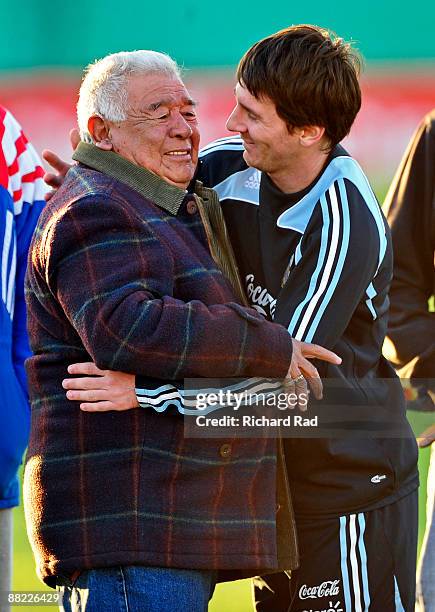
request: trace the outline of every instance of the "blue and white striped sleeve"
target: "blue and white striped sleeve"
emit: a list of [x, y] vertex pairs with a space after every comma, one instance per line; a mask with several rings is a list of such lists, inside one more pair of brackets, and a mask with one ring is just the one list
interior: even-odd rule
[[286, 325], [291, 336], [298, 340], [317, 343], [332, 349], [344, 332], [358, 304], [363, 301], [371, 316], [376, 316], [371, 301], [375, 291], [373, 282], [385, 253], [385, 227], [377, 204], [368, 206], [356, 186], [340, 177], [322, 194], [314, 209], [295, 256], [295, 264], [280, 297], [275, 317], [275, 321]]

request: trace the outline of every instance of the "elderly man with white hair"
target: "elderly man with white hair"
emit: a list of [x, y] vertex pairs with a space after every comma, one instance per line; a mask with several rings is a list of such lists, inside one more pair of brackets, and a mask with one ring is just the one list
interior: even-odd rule
[[[303, 355], [341, 362], [332, 352], [292, 340], [284, 327], [265, 320], [255, 310], [239, 305], [244, 299], [214, 192], [192, 181], [197, 162], [199, 135], [195, 105], [184, 86], [175, 63], [165, 55], [147, 50], [110, 55], [90, 67], [81, 86], [78, 113], [82, 141], [74, 155], [77, 162], [43, 212], [33, 241], [27, 283], [29, 333], [34, 355], [27, 363], [32, 405], [32, 428], [25, 473], [25, 503], [28, 531], [41, 579], [61, 590], [64, 610], [204, 611], [220, 571], [220, 579], [296, 567], [297, 559], [294, 528], [285, 480], [279, 468], [282, 457], [275, 439], [185, 439], [180, 413], [179, 381], [187, 377], [234, 377], [253, 376], [297, 378], [301, 372], [314, 378], [317, 372]], [[98, 367], [148, 376], [149, 406], [123, 412], [88, 413], [66, 398], [61, 383], [71, 362], [94, 361]]]

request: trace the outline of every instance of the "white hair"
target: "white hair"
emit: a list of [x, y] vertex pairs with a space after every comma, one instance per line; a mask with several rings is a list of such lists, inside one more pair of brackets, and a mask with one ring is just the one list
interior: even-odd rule
[[162, 73], [181, 79], [180, 68], [173, 59], [166, 54], [149, 50], [138, 50], [136, 51], [114, 53], [94, 62], [87, 67], [80, 89], [77, 111], [78, 124], [82, 140], [89, 142], [94, 142], [88, 130], [88, 121], [91, 116], [96, 115], [111, 121], [121, 121], [127, 118], [127, 105], [128, 107], [126, 80], [133, 73]]

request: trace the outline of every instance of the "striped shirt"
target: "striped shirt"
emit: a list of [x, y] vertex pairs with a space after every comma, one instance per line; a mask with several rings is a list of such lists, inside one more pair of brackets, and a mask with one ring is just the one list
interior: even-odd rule
[[26, 317], [24, 297], [24, 280], [29, 244], [40, 212], [44, 204], [45, 185], [42, 178], [43, 172], [38, 156], [22, 131], [21, 127], [9, 111], [0, 106], [0, 283], [1, 287], [0, 350], [0, 509], [18, 505], [18, 482], [16, 473], [27, 442], [29, 427], [29, 411], [27, 397], [27, 386], [23, 362], [30, 354], [26, 330]]

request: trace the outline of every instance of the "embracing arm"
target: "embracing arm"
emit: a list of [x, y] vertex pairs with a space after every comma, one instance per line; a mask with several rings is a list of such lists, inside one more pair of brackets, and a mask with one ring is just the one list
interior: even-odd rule
[[113, 369], [166, 379], [200, 376], [232, 376], [255, 375], [283, 377], [288, 370], [292, 352], [291, 341], [285, 329], [264, 320], [254, 311], [245, 309], [234, 303], [207, 306], [199, 301], [184, 302], [173, 297], [174, 263], [169, 250], [127, 205], [102, 195], [97, 202], [94, 198], [85, 198], [69, 206], [46, 226], [42, 243], [38, 248], [41, 258], [38, 272], [48, 278], [49, 289], [56, 297], [69, 321], [78, 333], [88, 353], [100, 368]]
[[[321, 384], [317, 371], [306, 359], [317, 358], [339, 363], [337, 356], [321, 347], [294, 342], [292, 355], [292, 340], [283, 326], [268, 322], [255, 312], [233, 303], [207, 306], [197, 301], [185, 303], [171, 297], [174, 262], [165, 247], [148, 236], [146, 248], [133, 237], [122, 236], [122, 220], [117, 203], [104, 203], [105, 216], [118, 231], [111, 235], [114, 253], [97, 231], [102, 219], [97, 220], [92, 209], [82, 202], [70, 214], [76, 217], [91, 211], [88, 232], [91, 243], [83, 245], [67, 224], [67, 235], [72, 237], [71, 248], [61, 256], [62, 271], [54, 264], [52, 287], [57, 291], [64, 310], [76, 328], [95, 364], [77, 364], [69, 368], [69, 374], [84, 374], [92, 378], [68, 379], [63, 383], [70, 399], [86, 402], [101, 402], [97, 407], [103, 410], [124, 409], [136, 405], [132, 372], [147, 377], [170, 379], [188, 377], [226, 377], [252, 375], [296, 378], [301, 372], [308, 378], [317, 397], [321, 396]], [[95, 253], [88, 263], [79, 261], [81, 256], [91, 252]], [[103, 283], [97, 296], [87, 288]], [[98, 249], [105, 255], [98, 261]], [[91, 409], [92, 405], [81, 405], [83, 409]], [[109, 372], [109, 368], [126, 372]], [[115, 264], [118, 257], [123, 266]], [[67, 247], [62, 239], [62, 251]], [[71, 290], [78, 286], [79, 294]], [[81, 226], [88, 226], [82, 218]], [[144, 264], [148, 270], [144, 277]], [[95, 270], [86, 269], [91, 264]], [[140, 248], [136, 253], [134, 244]], [[108, 275], [103, 271], [108, 266]]]

